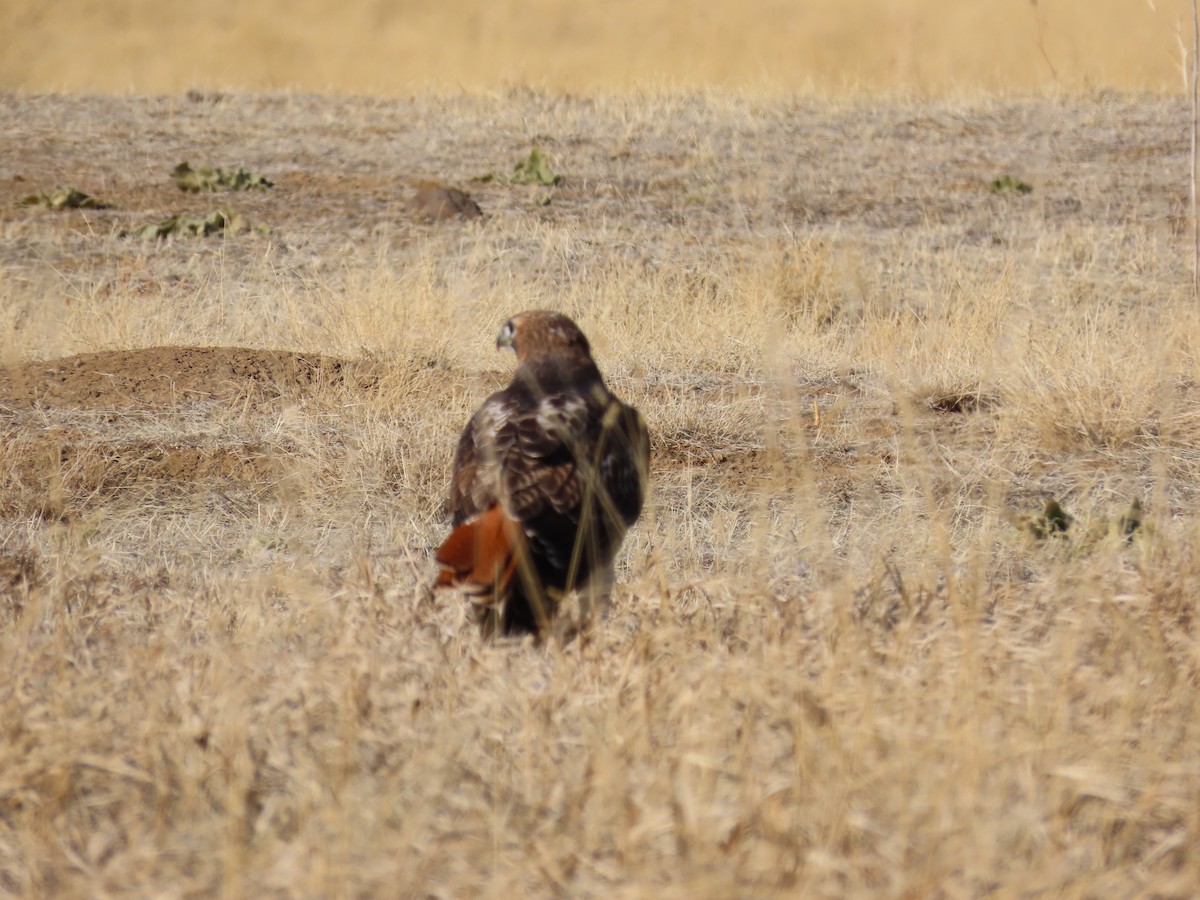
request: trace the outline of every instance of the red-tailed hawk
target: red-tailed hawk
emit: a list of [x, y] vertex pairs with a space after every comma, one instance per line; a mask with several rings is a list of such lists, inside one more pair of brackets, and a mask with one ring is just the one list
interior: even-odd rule
[[636, 409], [620, 401], [608, 390], [590, 352], [586, 337], [568, 316], [546, 310], [519, 313], [502, 326], [496, 344], [514, 349], [519, 364], [511, 385], [487, 398], [465, 427], [455, 454], [451, 491], [452, 531], [436, 553], [441, 569], [435, 586], [458, 586], [470, 596], [483, 634], [544, 634], [565, 592], [581, 590], [581, 609], [586, 618], [594, 601], [606, 602], [613, 577], [613, 561], [628, 528], [637, 520], [645, 501], [650, 445], [645, 422]]

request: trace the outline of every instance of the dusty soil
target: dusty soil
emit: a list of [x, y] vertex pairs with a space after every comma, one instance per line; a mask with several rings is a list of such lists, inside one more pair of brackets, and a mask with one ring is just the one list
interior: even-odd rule
[[[163, 249], [118, 236], [124, 230], [177, 213], [231, 206], [268, 235], [225, 243], [225, 265], [242, 275], [265, 252], [286, 274], [337, 277], [337, 260], [356, 259], [360, 246], [386, 244], [393, 260], [455, 222], [428, 225], [411, 211], [422, 183], [468, 190], [496, 231], [541, 222], [563, 227], [635, 229], [639, 245], [627, 249], [651, 261], [665, 249], [703, 259], [707, 240], [766, 240], [796, 231], [843, 242], [880, 246], [899, 232], [916, 229], [946, 249], [958, 246], [998, 256], [1036, 240], [1043, 229], [1180, 221], [1186, 199], [1186, 109], [1173, 98], [1097, 95], [1081, 103], [1070, 98], [1015, 101], [826, 104], [812, 99], [762, 104], [697, 97], [646, 104], [633, 99], [569, 99], [538, 96], [376, 99], [202, 94], [142, 98], [25, 96], [0, 93], [0, 222], [10, 237], [0, 247], [0, 263], [17, 279], [53, 264], [63, 278], [106, 272], [112, 291], [147, 290], [164, 282], [181, 292], [192, 282], [181, 261], [217, 252], [213, 242], [178, 241]], [[274, 181], [272, 190], [181, 195], [168, 174], [182, 160], [247, 168]], [[109, 204], [109, 209], [56, 212], [15, 206], [22, 196], [70, 183]], [[557, 188], [508, 184], [504, 177], [538, 145], [564, 180]], [[1023, 196], [988, 189], [1006, 174], [1034, 187]], [[1114, 196], [1121, 196], [1117, 219], [1110, 216]], [[586, 245], [573, 264], [588, 262]], [[528, 260], [534, 273], [549, 263]]]
[[368, 367], [354, 367], [341, 360], [323, 358], [319, 355], [235, 348], [157, 347], [83, 354], [44, 363], [28, 363], [8, 370], [0, 369], [0, 404], [16, 407], [35, 406], [90, 410], [116, 408], [169, 406], [192, 402], [296, 397], [321, 387], [350, 385], [368, 391], [376, 382]]

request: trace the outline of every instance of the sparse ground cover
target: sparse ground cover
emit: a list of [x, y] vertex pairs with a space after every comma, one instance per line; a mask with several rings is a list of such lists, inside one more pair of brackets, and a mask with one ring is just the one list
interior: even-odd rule
[[[1191, 294], [1185, 103], [1104, 93], [1039, 100], [779, 100], [712, 93], [575, 99], [515, 93], [398, 100], [199, 94], [143, 98], [0, 95], [0, 882], [0, 890], [30, 896], [172, 895], [971, 896], [1193, 896], [1200, 887], [1200, 644], [1196, 636], [1200, 313]], [[511, 312], [540, 305], [565, 309], [584, 326], [615, 389], [645, 412], [654, 436], [651, 509], [627, 540], [611, 616], [585, 643], [483, 646], [459, 605], [429, 595], [453, 445], [467, 414], [509, 371], [491, 339]], [[170, 179], [180, 162], [260, 174], [272, 188], [185, 194]], [[246, 223], [235, 233], [139, 238], [140, 226], [223, 207]], [[469, 191], [482, 218], [420, 216], [413, 197], [430, 180]], [[106, 207], [52, 209], [19, 201], [71, 185]], [[508, 176], [537, 146], [560, 183], [517, 184]], [[1067, 532], [1038, 539], [1036, 517], [1051, 496], [1074, 518]], [[1143, 523], [1128, 539], [1123, 518], [1137, 498]]]

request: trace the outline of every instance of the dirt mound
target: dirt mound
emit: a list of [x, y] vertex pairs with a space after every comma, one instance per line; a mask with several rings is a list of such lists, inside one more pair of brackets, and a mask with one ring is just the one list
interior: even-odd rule
[[270, 398], [311, 392], [321, 386], [340, 386], [367, 390], [376, 386], [378, 376], [371, 365], [310, 354], [236, 348], [159, 347], [85, 354], [46, 362], [35, 362], [8, 369], [0, 368], [0, 404], [12, 406], [64, 406], [85, 409], [157, 406], [254, 396]]
[[424, 182], [419, 184], [411, 205], [415, 216], [428, 221], [440, 221], [457, 218], [472, 219], [480, 218], [482, 214], [480, 207], [470, 195], [458, 189], [431, 182]]
[[[103, 506], [206, 493], [219, 497], [259, 499], [279, 491], [295, 468], [294, 449], [276, 437], [249, 436], [236, 428], [226, 428], [197, 406], [216, 403], [236, 408], [313, 395], [324, 389], [363, 392], [376, 390], [379, 374], [374, 364], [299, 353], [231, 348], [160, 347], [137, 350], [94, 353], [0, 370], [0, 440], [6, 448], [0, 459], [0, 518], [31, 515], [67, 521]], [[6, 570], [17, 564], [0, 560], [0, 586], [16, 577]], [[147, 422], [155, 424], [153, 434], [146, 434]]]

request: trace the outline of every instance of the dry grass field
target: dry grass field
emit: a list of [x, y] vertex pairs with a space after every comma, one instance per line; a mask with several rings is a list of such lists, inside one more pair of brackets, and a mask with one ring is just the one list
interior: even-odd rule
[[[518, 91], [494, 95], [385, 100], [201, 93], [139, 98], [0, 95], [0, 892], [19, 896], [1194, 897], [1200, 889], [1200, 515], [1200, 308], [1191, 294], [1185, 102], [1105, 93], [1030, 100], [754, 100], [715, 92], [575, 99]], [[611, 615], [584, 642], [482, 645], [459, 602], [430, 595], [454, 441], [470, 410], [512, 370], [492, 338], [511, 312], [545, 305], [569, 311], [588, 332], [613, 389], [644, 410], [654, 437], [651, 508], [625, 543]], [[169, 174], [183, 160], [262, 173], [273, 189], [181, 194]], [[431, 178], [469, 190], [485, 217], [429, 223], [410, 211], [416, 185]], [[128, 233], [179, 212], [203, 215], [220, 206], [246, 223], [237, 234], [144, 239]], [[506, 177], [536, 144], [563, 181], [555, 186], [514, 184]], [[18, 201], [70, 183], [109, 208], [52, 210]], [[1075, 518], [1067, 533], [1036, 537], [1036, 516], [1052, 496]], [[1145, 512], [1130, 539], [1120, 520], [1136, 498]]]
[[202, 90], [290, 90], [402, 95], [417, 91], [492, 90], [500, 86], [528, 85], [557, 92], [625, 91], [651, 85], [681, 90], [721, 87], [787, 93], [856, 90], [928, 93], [1062, 89], [1181, 90], [1181, 44], [1191, 46], [1191, 8], [1187, 0], [876, 0], [676, 2], [672, 0], [338, 0], [210, 0], [184, 7], [159, 0], [6, 0], [0, 6], [0, 89], [121, 93]]

